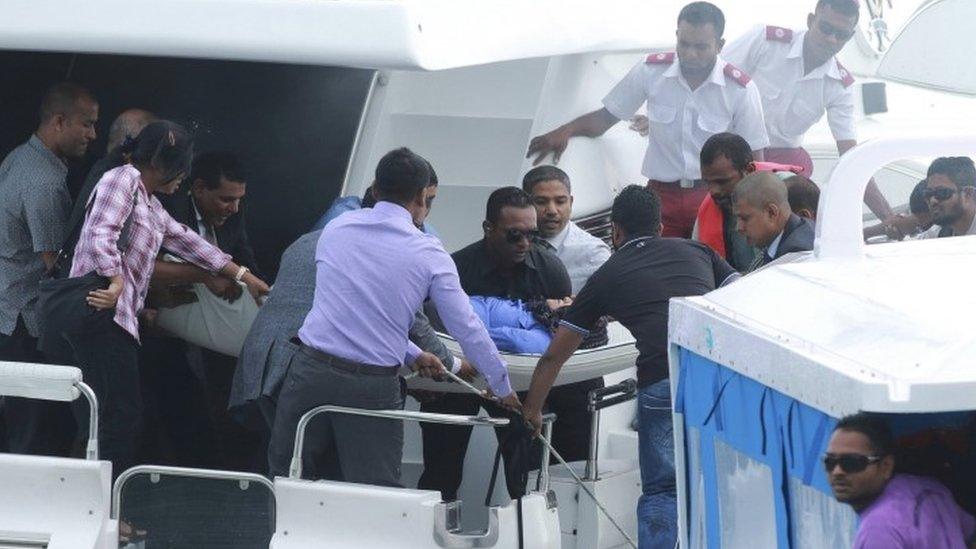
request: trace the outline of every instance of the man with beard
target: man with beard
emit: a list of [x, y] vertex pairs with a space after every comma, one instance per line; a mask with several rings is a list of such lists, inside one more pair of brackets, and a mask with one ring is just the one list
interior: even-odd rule
[[728, 63], [718, 55], [724, 44], [725, 18], [720, 9], [708, 2], [694, 2], [682, 8], [678, 20], [676, 52], [654, 53], [638, 64], [617, 84], [603, 100], [604, 107], [584, 115], [545, 134], [531, 140], [527, 156], [536, 155], [534, 163], [538, 164], [551, 152], [556, 163], [573, 136], [599, 137], [622, 119], [631, 119], [642, 105], [647, 103], [649, 141], [642, 172], [649, 179], [648, 186], [661, 196], [663, 236], [690, 237], [698, 208], [707, 193], [706, 184], [702, 181], [698, 155], [706, 139], [716, 133], [731, 131], [744, 137], [759, 160], [768, 144], [759, 90], [744, 71]]
[[929, 168], [926, 181], [926, 187], [921, 193], [928, 205], [932, 221], [934, 225], [918, 237], [922, 239], [937, 238], [976, 234], [976, 169], [972, 160], [967, 157], [941, 157], [932, 162]]
[[835, 428], [824, 456], [824, 466], [834, 496], [839, 501], [850, 505], [859, 516], [858, 529], [854, 543], [854, 549], [963, 549], [976, 547], [976, 520], [957, 505], [948, 489], [936, 480], [925, 477], [896, 473], [895, 445], [890, 428], [878, 417], [860, 413], [840, 419]]
[[709, 195], [704, 200], [699, 208], [695, 227], [692, 238], [706, 244], [714, 250], [739, 272], [745, 272], [755, 259], [756, 249], [748, 244], [745, 237], [736, 230], [736, 221], [733, 211], [732, 195], [738, 183], [749, 173], [755, 171], [752, 153], [747, 142], [740, 136], [729, 133], [721, 133], [710, 137], [703, 146], [700, 156], [701, 161], [702, 179], [706, 182]]

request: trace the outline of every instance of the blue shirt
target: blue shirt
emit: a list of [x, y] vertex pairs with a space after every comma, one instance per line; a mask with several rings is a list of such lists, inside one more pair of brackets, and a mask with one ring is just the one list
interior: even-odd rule
[[538, 322], [531, 312], [527, 310], [521, 301], [493, 297], [471, 296], [470, 300], [475, 311], [486, 327], [492, 340], [501, 351], [525, 354], [543, 354], [551, 342], [552, 336], [545, 326]]
[[473, 311], [467, 296], [461, 288], [455, 264], [437, 238], [424, 234], [414, 226], [409, 212], [401, 206], [388, 202], [380, 202], [372, 208], [348, 212], [330, 222], [322, 232], [316, 247], [316, 285], [313, 305], [299, 332], [300, 339], [306, 345], [341, 358], [366, 364], [398, 366], [405, 360], [411, 363], [421, 352], [408, 338], [408, 331], [417, 310], [428, 296], [432, 299], [446, 328], [459, 342], [466, 356], [482, 374], [495, 394], [503, 398], [512, 392], [506, 367], [483, 325]]

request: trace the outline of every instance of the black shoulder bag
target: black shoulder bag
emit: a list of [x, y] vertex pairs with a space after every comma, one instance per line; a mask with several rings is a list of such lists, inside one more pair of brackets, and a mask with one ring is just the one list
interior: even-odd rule
[[[78, 277], [68, 277], [75, 248], [85, 219], [90, 212], [96, 198], [94, 192], [82, 215], [72, 215], [73, 225], [52, 267], [40, 282], [37, 308], [40, 333], [37, 348], [50, 359], [70, 360], [72, 353], [65, 336], [84, 333], [88, 330], [102, 326], [105, 319], [112, 319], [115, 309], [99, 310], [87, 304], [87, 296], [91, 291], [108, 288], [109, 280], [93, 271]], [[117, 244], [119, 251], [124, 255], [128, 248], [132, 217], [137, 201], [137, 191], [133, 195], [133, 208], [123, 225]]]

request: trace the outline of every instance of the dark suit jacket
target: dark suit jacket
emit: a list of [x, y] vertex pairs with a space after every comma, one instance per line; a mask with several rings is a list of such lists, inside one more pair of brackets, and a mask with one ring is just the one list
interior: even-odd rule
[[815, 237], [815, 227], [814, 223], [795, 214], [791, 214], [785, 227], [778, 247], [774, 259], [781, 257], [789, 253], [813, 250]]
[[768, 251], [764, 251], [759, 262], [753, 269], [763, 266], [776, 259], [790, 253], [804, 251], [809, 251], [813, 249], [815, 237], [815, 224], [808, 219], [799, 217], [795, 214], [791, 213], [784, 230], [774, 257], [768, 256]]
[[[254, 252], [246, 232], [244, 211], [243, 207], [237, 214], [232, 216], [221, 226], [216, 228], [216, 234], [218, 246], [224, 252], [232, 256], [234, 262], [247, 267], [259, 277], [263, 278], [257, 266]], [[196, 233], [197, 229], [196, 216], [190, 195], [182, 187], [177, 193], [170, 197], [158, 197], [164, 207], [176, 221], [186, 225]]]

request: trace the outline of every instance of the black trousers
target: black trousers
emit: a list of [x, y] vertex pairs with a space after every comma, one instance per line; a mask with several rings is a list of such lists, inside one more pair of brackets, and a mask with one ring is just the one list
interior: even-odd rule
[[[83, 335], [72, 335], [67, 338], [74, 355], [75, 365], [82, 370], [85, 382], [92, 387], [98, 399], [98, 411], [99, 425], [98, 439], [101, 459], [111, 461], [113, 465], [113, 479], [124, 471], [137, 463], [136, 454], [141, 427], [143, 410], [138, 363], [138, 345], [135, 339], [107, 316]], [[89, 422], [89, 407], [86, 399], [78, 399], [73, 403], [80, 436], [87, 438]]]
[[[472, 428], [428, 423], [421, 423], [423, 445], [424, 471], [418, 483], [418, 489], [439, 490], [445, 501], [457, 499], [457, 492], [462, 480], [463, 466]], [[602, 377], [592, 380], [555, 387], [550, 391], [546, 408], [557, 416], [553, 431], [553, 446], [568, 462], [583, 460], [587, 458], [591, 428], [591, 416], [586, 410], [589, 390], [605, 386]], [[462, 393], [445, 393], [438, 399], [421, 404], [421, 411], [435, 413], [474, 415], [483, 407], [492, 417], [511, 417], [508, 412], [474, 395]], [[510, 493], [519, 493], [525, 488], [512, 485], [521, 476], [511, 468], [512, 460], [504, 451], [507, 485]], [[495, 434], [501, 439], [505, 434], [505, 428], [498, 428]]]
[[[12, 397], [3, 397], [0, 409], [0, 451], [23, 454], [67, 457], [71, 452], [76, 429], [75, 421], [69, 403]], [[11, 335], [0, 334], [0, 361], [46, 363], [45, 357], [37, 349], [37, 339], [29, 335], [22, 318], [18, 317], [15, 329]]]
[[187, 355], [187, 344], [178, 338], [144, 336], [139, 351], [140, 371], [145, 408], [144, 415], [144, 429], [139, 454], [140, 462], [196, 468], [216, 468], [218, 463], [213, 423], [209, 409], [204, 381], [191, 367]]

